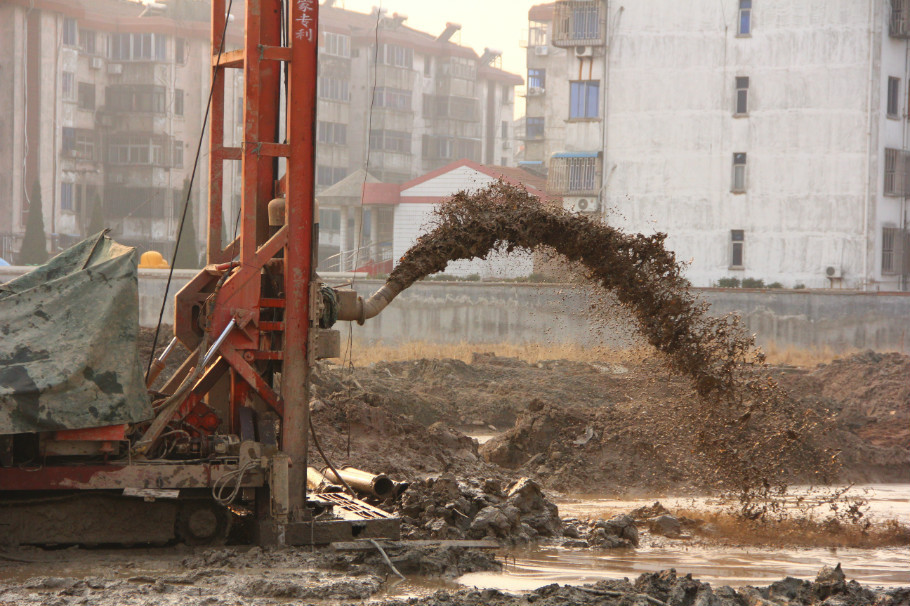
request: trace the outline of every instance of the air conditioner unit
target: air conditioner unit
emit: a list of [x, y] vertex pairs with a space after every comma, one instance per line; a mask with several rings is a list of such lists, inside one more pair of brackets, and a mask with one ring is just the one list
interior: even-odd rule
[[825, 270], [825, 274], [828, 279], [839, 279], [843, 277], [842, 267], [833, 265], [831, 266], [827, 266]]
[[599, 201], [597, 196], [584, 196], [580, 197], [563, 197], [563, 205], [564, 209], [574, 212], [584, 213], [595, 212], [599, 209]]
[[548, 54], [548, 46], [535, 46], [534, 49], [534, 54], [537, 56], [547, 56]]
[[591, 46], [575, 46], [575, 56], [580, 58], [583, 57], [593, 57], [594, 53], [594, 48]]
[[100, 70], [103, 66], [103, 59], [100, 57], [92, 57], [90, 63], [90, 67], [94, 70]]
[[544, 94], [545, 90], [544, 88], [540, 87], [529, 87], [527, 91], [527, 96], [538, 96]]
[[112, 63], [107, 65], [107, 70], [108, 74], [122, 74], [123, 69], [123, 65], [118, 63]]

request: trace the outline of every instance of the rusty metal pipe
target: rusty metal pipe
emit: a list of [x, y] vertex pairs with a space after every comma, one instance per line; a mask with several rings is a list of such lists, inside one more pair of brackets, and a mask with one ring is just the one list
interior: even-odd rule
[[[339, 470], [338, 472], [342, 479], [353, 488], [360, 492], [373, 495], [380, 498], [385, 498], [392, 495], [395, 489], [395, 483], [384, 474], [372, 474], [368, 472], [350, 467], [346, 467]], [[322, 471], [325, 478], [334, 483], [340, 483], [340, 479], [336, 477], [332, 470], [327, 468]]]
[[339, 308], [338, 320], [355, 321], [362, 325], [365, 321], [378, 315], [401, 291], [400, 287], [387, 283], [365, 300], [357, 295], [356, 299], [338, 298], [342, 303]]
[[330, 482], [320, 471], [313, 467], [307, 467], [307, 482], [308, 488], [314, 492], [321, 493], [336, 493], [343, 492], [344, 488]]

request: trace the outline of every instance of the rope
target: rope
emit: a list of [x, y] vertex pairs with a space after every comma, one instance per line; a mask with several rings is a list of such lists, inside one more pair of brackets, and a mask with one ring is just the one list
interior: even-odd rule
[[[174, 270], [175, 263], [185, 222], [193, 185], [198, 167], [205, 131], [209, 117], [211, 108], [216, 79], [220, 70], [214, 70], [205, 114], [197, 145], [196, 153], [190, 180], [186, 190], [186, 197], [178, 230], [165, 289], [161, 305], [145, 376], [146, 383], [152, 366], [159, 336]], [[219, 64], [224, 50], [227, 26], [230, 20], [230, 16], [233, 0], [229, 0], [218, 55]]]

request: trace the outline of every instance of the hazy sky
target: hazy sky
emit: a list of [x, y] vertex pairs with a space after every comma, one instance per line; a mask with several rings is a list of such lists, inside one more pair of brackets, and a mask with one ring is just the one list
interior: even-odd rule
[[[502, 51], [502, 68], [526, 78], [526, 62], [525, 49], [519, 47], [519, 41], [526, 37], [527, 15], [530, 7], [546, 0], [457, 0], [444, 2], [439, 0], [373, 0], [336, 0], [336, 6], [367, 13], [375, 6], [382, 6], [390, 15], [395, 12], [408, 15], [407, 26], [437, 35], [443, 31], [446, 21], [462, 24], [462, 30], [452, 39], [474, 49], [480, 56], [485, 46]], [[524, 100], [517, 97], [516, 110], [518, 115], [523, 114], [523, 105], [519, 110], [518, 105]]]

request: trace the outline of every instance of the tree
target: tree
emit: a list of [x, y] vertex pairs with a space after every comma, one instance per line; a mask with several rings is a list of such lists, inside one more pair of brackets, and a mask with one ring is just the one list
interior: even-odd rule
[[105, 223], [101, 206], [100, 198], [96, 195], [94, 199], [91, 213], [86, 234], [87, 236], [96, 234], [105, 229]]
[[19, 262], [24, 265], [39, 265], [45, 263], [48, 259], [46, 235], [43, 218], [41, 194], [39, 183], [35, 181], [29, 203], [27, 220], [25, 233], [19, 255]]
[[[199, 266], [199, 256], [196, 231], [195, 226], [192, 200], [190, 200], [186, 213], [182, 231], [177, 247], [177, 251], [174, 263], [175, 269], [197, 269]], [[183, 194], [183, 200], [187, 200], [187, 193], [189, 189], [189, 182], [185, 180]]]

